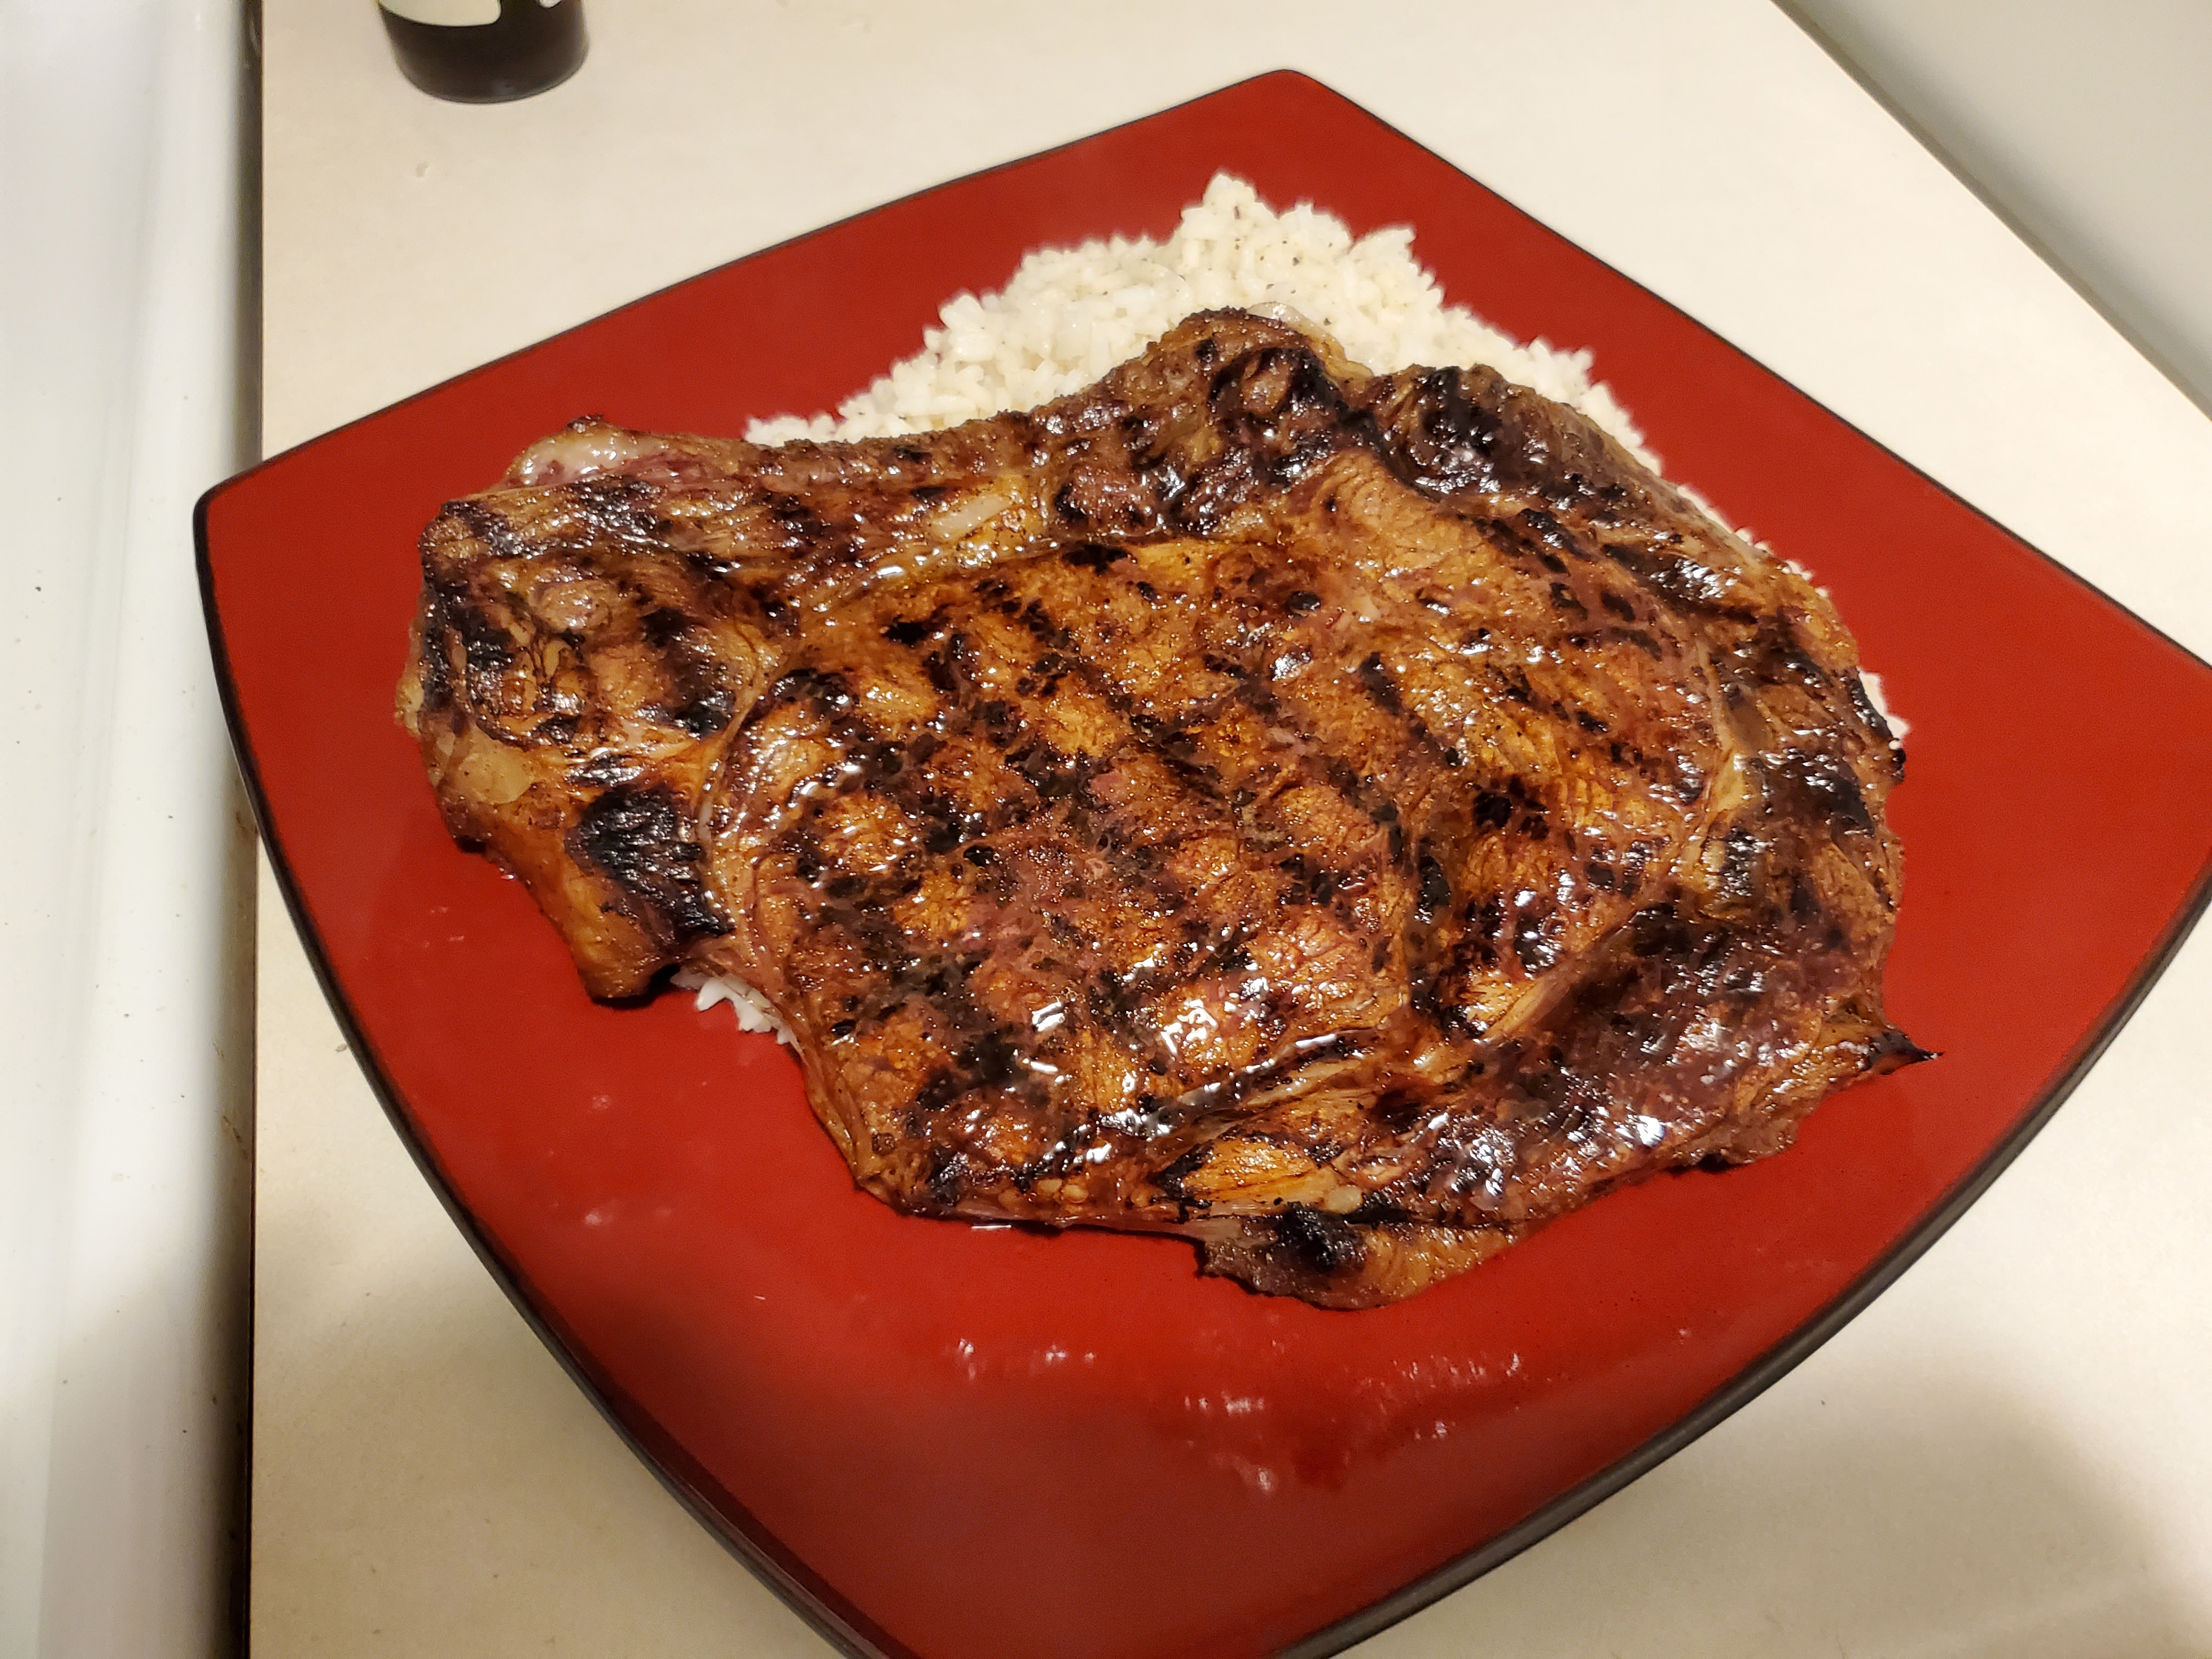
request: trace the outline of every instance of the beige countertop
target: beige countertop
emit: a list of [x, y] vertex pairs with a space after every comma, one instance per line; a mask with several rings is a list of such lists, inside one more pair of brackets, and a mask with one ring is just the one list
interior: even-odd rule
[[[1327, 81], [1687, 310], [2203, 654], [2212, 654], [2212, 592], [2199, 514], [2212, 477], [2212, 426], [1778, 12], [1759, 0], [1602, 0], [1579, 7], [1366, 5], [1213, 6], [1131, 0], [1110, 8], [592, 0], [593, 54], [576, 79], [536, 100], [485, 109], [435, 104], [398, 79], [366, 0], [269, 0], [264, 8], [264, 443], [272, 452], [668, 282], [908, 191], [1285, 65]], [[1381, 1656], [1486, 1651], [1634, 1659], [1960, 1655], [2204, 1658], [2212, 1641], [2212, 1218], [2195, 1173], [2212, 1160], [2212, 940], [2197, 939], [2068, 1105], [1983, 1201], [1866, 1314], [1779, 1384], [1681, 1455], [1523, 1556], [1360, 1649]], [[821, 1654], [827, 1649], [662, 1491], [514, 1314], [416, 1173], [350, 1059], [264, 875], [261, 935], [252, 1591], [256, 1656]]]

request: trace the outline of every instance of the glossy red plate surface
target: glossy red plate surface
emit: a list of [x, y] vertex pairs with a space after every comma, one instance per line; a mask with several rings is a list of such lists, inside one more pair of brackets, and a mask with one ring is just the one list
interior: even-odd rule
[[[393, 1118], [496, 1273], [601, 1405], [676, 1488], [834, 1638], [864, 1653], [1099, 1659], [1333, 1651], [1498, 1562], [1711, 1425], [1818, 1344], [1919, 1251], [2027, 1138], [2122, 1019], [2200, 906], [2212, 864], [2212, 671], [1690, 320], [1323, 87], [1283, 73], [879, 210], [673, 288], [286, 453], [210, 493], [201, 512], [203, 574], [234, 729], [297, 921]], [[636, 427], [737, 434], [753, 416], [825, 407], [914, 348], [945, 295], [1001, 285], [1025, 249], [1114, 232], [1164, 235], [1218, 167], [1240, 172], [1275, 203], [1311, 199], [1363, 231], [1406, 222], [1450, 296], [1519, 335], [1586, 345], [1679, 477], [1820, 574], [1912, 725], [1911, 777], [1893, 800], [1909, 878], [1888, 988], [1893, 1014], [1943, 1060], [1849, 1091], [1822, 1107], [1792, 1152], [1735, 1172], [1669, 1178], [1607, 1199], [1465, 1277], [1389, 1310], [1330, 1314], [1197, 1277], [1189, 1249], [1162, 1239], [987, 1230], [902, 1218], [855, 1191], [781, 1050], [672, 994], [639, 1009], [594, 1006], [521, 888], [449, 842], [391, 702], [418, 585], [414, 539], [442, 501], [484, 485], [530, 441], [586, 410]], [[2115, 687], [2148, 718], [2109, 719]]]

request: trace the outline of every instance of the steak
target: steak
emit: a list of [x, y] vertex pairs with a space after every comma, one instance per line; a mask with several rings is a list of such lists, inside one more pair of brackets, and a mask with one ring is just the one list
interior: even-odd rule
[[1050, 404], [918, 437], [770, 447], [579, 422], [521, 455], [496, 488], [446, 506], [422, 537], [423, 599], [399, 699], [451, 830], [524, 881], [599, 998], [636, 997], [672, 966], [752, 986], [789, 1027], [813, 1108], [866, 1191], [920, 1215], [1182, 1233], [1210, 1271], [1329, 1307], [1367, 1307], [1410, 1296], [1612, 1188], [1662, 1170], [1767, 1156], [1833, 1086], [1921, 1056], [1881, 1007], [1901, 866], [1883, 805], [1904, 764], [1832, 607], [1802, 576], [1726, 531], [1579, 415], [1477, 367], [1370, 375], [1288, 322], [1227, 311], [1196, 315], [1088, 389]]

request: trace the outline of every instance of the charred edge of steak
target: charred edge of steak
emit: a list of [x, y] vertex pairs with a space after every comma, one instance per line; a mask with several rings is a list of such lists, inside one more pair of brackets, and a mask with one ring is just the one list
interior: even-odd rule
[[623, 908], [630, 919], [661, 945], [671, 948], [730, 933], [731, 925], [707, 890], [704, 877], [705, 854], [671, 791], [661, 786], [620, 786], [599, 795], [586, 806], [566, 838], [566, 848], [579, 865], [601, 872], [628, 900]]
[[1891, 1026], [1880, 1032], [1869, 1045], [1865, 1067], [1867, 1076], [1882, 1076], [1915, 1065], [1942, 1058], [1941, 1052], [1923, 1048], [1899, 1029]]
[[1287, 1266], [1306, 1274], [1329, 1278], [1358, 1267], [1367, 1254], [1353, 1223], [1302, 1203], [1290, 1206], [1274, 1223], [1274, 1241], [1269, 1248]]
[[1201, 1272], [1238, 1279], [1262, 1294], [1292, 1295], [1324, 1305], [1359, 1306], [1376, 1300], [1362, 1284], [1376, 1264], [1378, 1237], [1374, 1224], [1358, 1222], [1302, 1203], [1292, 1203], [1274, 1215], [1240, 1218], [1228, 1233], [1200, 1237]]

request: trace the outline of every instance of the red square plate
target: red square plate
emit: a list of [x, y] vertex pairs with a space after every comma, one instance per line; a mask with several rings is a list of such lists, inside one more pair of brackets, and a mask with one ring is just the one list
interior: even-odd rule
[[[2020, 1148], [2111, 1036], [2203, 904], [2212, 866], [2212, 671], [1698, 325], [1322, 86], [1281, 73], [867, 214], [674, 287], [282, 455], [211, 492], [200, 507], [202, 575], [234, 732], [294, 915], [392, 1120], [489, 1266], [603, 1409], [682, 1497], [833, 1639], [865, 1654], [1089, 1658], [1334, 1651], [1499, 1562], [1705, 1430], [1802, 1358], [1900, 1271]], [[1680, 477], [1819, 573], [1912, 724], [1911, 776], [1893, 803], [1911, 874], [1888, 984], [1893, 1014], [1943, 1060], [1852, 1090], [1820, 1109], [1791, 1152], [1726, 1175], [1670, 1177], [1607, 1198], [1474, 1272], [1387, 1310], [1333, 1314], [1198, 1277], [1188, 1249], [1157, 1238], [987, 1230], [903, 1218], [855, 1190], [781, 1049], [671, 995], [641, 1009], [594, 1006], [522, 889], [450, 842], [391, 703], [417, 590], [415, 537], [443, 501], [486, 484], [532, 440], [586, 410], [639, 428], [737, 434], [751, 416], [827, 406], [913, 348], [945, 295], [1001, 285], [1025, 249], [1113, 233], [1164, 235], [1221, 167], [1279, 204], [1310, 199], [1364, 231], [1406, 222], [1450, 296], [1518, 335], [1586, 345]], [[2146, 718], [2111, 720], [2112, 687]]]

